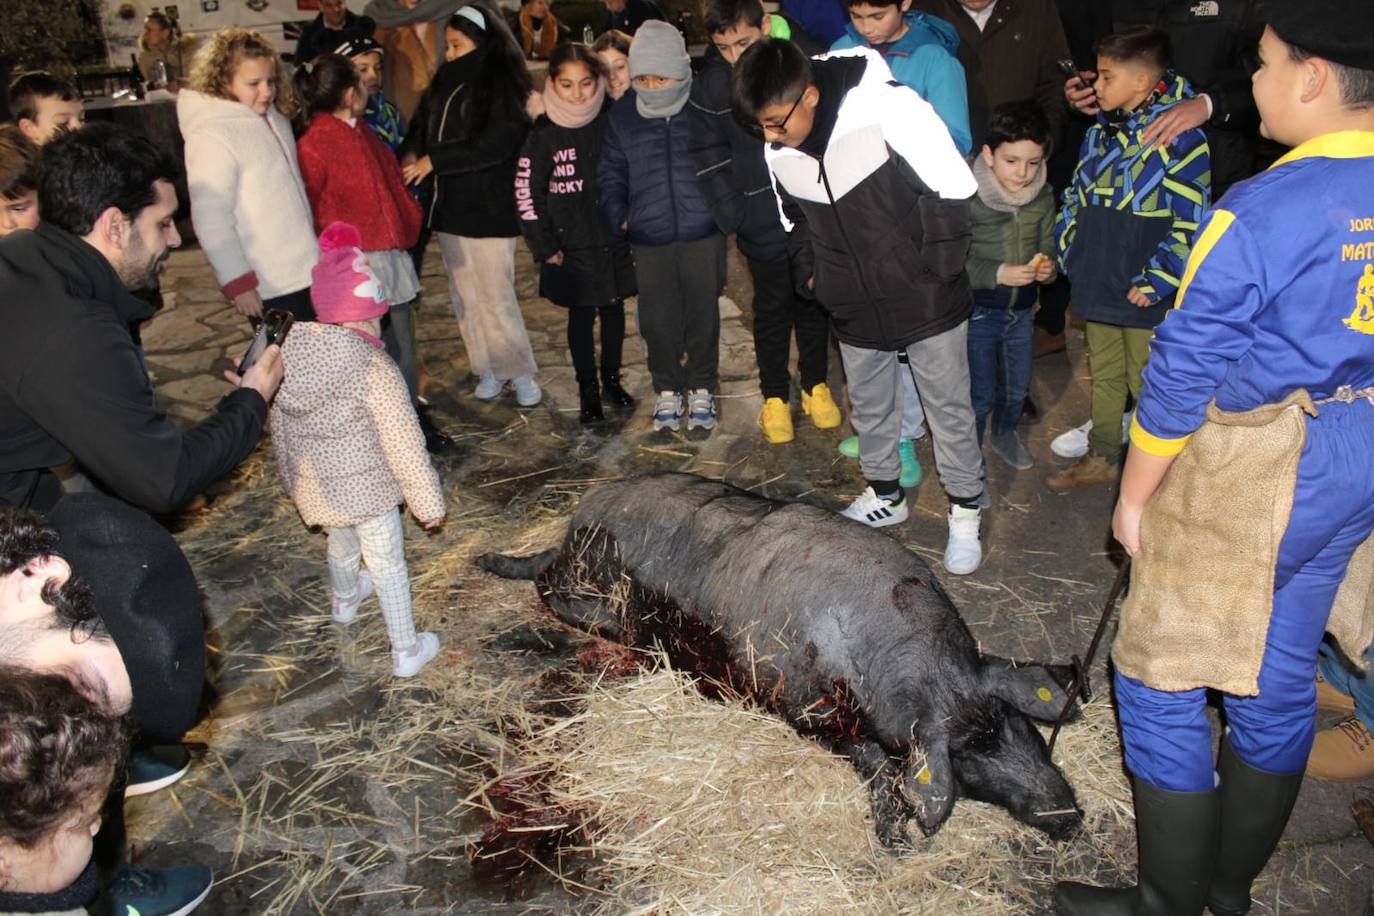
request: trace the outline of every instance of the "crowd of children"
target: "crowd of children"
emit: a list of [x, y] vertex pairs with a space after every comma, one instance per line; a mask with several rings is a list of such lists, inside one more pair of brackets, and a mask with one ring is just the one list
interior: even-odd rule
[[[1061, 201], [1046, 181], [1061, 114], [1032, 99], [999, 104], [972, 126], [956, 27], [901, 0], [844, 0], [850, 23], [827, 52], [794, 20], [753, 0], [702, 0], [709, 47], [695, 65], [677, 28], [654, 17], [586, 44], [566, 42], [546, 0], [526, 0], [515, 35], [499, 12], [476, 0], [441, 23], [442, 55], [406, 117], [385, 93], [386, 47], [351, 32], [332, 50], [288, 66], [261, 34], [240, 28], [217, 31], [176, 74], [192, 221], [225, 298], [255, 325], [269, 308], [289, 311], [299, 323], [284, 345], [285, 379], [271, 409], [276, 465], [305, 523], [325, 528], [333, 620], [346, 625], [374, 591], [388, 625], [395, 676], [411, 677], [439, 652], [438, 636], [414, 631], [400, 503], [427, 529], [443, 522], [446, 500], [430, 457], [446, 440], [425, 413], [414, 333], [421, 251], [435, 234], [478, 399], [497, 399], [509, 382], [522, 408], [541, 402], [538, 368], [513, 284], [518, 237], [539, 265], [539, 294], [564, 309], [583, 425], [637, 404], [621, 373], [628, 299], [634, 296], [653, 394], [653, 430], [713, 430], [718, 424], [720, 310], [731, 234], [753, 278], [754, 340], [768, 443], [793, 440], [789, 358], [795, 337], [800, 409], [821, 430], [839, 427], [844, 415], [829, 386], [831, 337], [841, 356], [852, 436], [838, 447], [858, 460], [866, 488], [842, 514], [876, 528], [905, 522], [921, 472], [914, 443], [929, 431], [940, 484], [949, 498], [944, 569], [968, 575], [982, 563], [981, 520], [988, 503], [983, 447], [1016, 471], [1035, 463], [1017, 431], [1032, 383], [1032, 320], [1041, 286], [1068, 275], [1091, 369], [1091, 420], [1081, 458], [1045, 479], [1055, 493], [1124, 479], [1114, 528], [1130, 553], [1139, 549], [1142, 512], [1213, 397], [1217, 416], [1280, 401], [1300, 384], [1329, 401], [1341, 385], [1360, 390], [1310, 424], [1323, 455], [1302, 451], [1290, 535], [1275, 552], [1274, 630], [1257, 665], [1260, 688], [1302, 705], [1236, 700], [1220, 791], [1212, 787], [1211, 756], [1160, 736], [1197, 726], [1200, 688], [1234, 686], [1191, 675], [1185, 695], [1125, 649], [1118, 678], [1127, 756], [1146, 827], [1171, 838], [1182, 828], [1243, 847], [1282, 829], [1311, 739], [1309, 698], [1322, 629], [1292, 609], [1302, 601], [1330, 604], [1350, 556], [1374, 522], [1361, 506], [1330, 507], [1316, 491], [1357, 464], [1370, 447], [1372, 282], [1313, 266], [1267, 213], [1306, 194], [1366, 194], [1351, 165], [1371, 157], [1374, 50], [1297, 14], [1282, 13], [1265, 33], [1255, 91], [1269, 136], [1299, 147], [1265, 177], [1237, 187], [1213, 210], [1208, 139], [1200, 127], [1160, 135], [1150, 127], [1198, 95], [1171, 63], [1167, 36], [1148, 25], [1120, 29], [1095, 43], [1094, 118]], [[0, 236], [38, 226], [39, 146], [83, 121], [81, 98], [61, 79], [34, 72], [9, 87], [15, 125], [0, 126]], [[0, 894], [56, 892], [83, 879], [77, 868], [51, 888], [26, 882], [25, 855], [74, 842], [51, 835], [90, 828], [89, 801], [107, 789], [123, 726], [69, 714], [58, 696], [44, 705], [91, 747], [63, 819], [0, 826]], [[1255, 851], [1221, 883], [1200, 851], [1184, 866], [1142, 837], [1141, 886], [1110, 898], [1121, 912], [1158, 897], [1170, 912], [1243, 912]], [[1341, 328], [1318, 326], [1283, 279], [1300, 280], [1314, 304], [1347, 287], [1357, 305]], [[1269, 820], [1243, 828], [1228, 807], [1227, 778], [1269, 804]], [[1058, 902], [1065, 912], [1093, 912], [1107, 899], [1097, 890], [1066, 886]], [[0, 738], [22, 735], [8, 720], [35, 697], [1, 688]], [[543, 92], [536, 93], [524, 57], [548, 58]], [[1334, 230], [1295, 214], [1295, 229], [1321, 242]], [[1321, 0], [1326, 16], [1355, 15], [1350, 0]], [[1118, 434], [1131, 402], [1138, 403], [1128, 450]], [[169, 44], [150, 19], [149, 51]], [[1349, 673], [1330, 666], [1328, 680], [1349, 686]], [[1285, 733], [1283, 748], [1263, 735], [1272, 725]], [[1281, 277], [1261, 266], [1282, 259]]]

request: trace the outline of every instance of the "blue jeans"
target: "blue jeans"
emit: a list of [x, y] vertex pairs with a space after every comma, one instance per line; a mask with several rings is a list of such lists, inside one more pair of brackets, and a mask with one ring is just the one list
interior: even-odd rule
[[981, 446], [988, 415], [992, 415], [992, 432], [999, 434], [1014, 430], [1020, 420], [1024, 402], [1029, 392], [1033, 355], [1033, 318], [1030, 309], [989, 308], [975, 305], [968, 324], [968, 357], [971, 385], [971, 398], [978, 441]]
[[[1327, 642], [1322, 643], [1317, 670], [1332, 687], [1352, 697], [1355, 702], [1355, 716], [1374, 733], [1374, 671], [1367, 674], [1347, 667]], [[1374, 646], [1365, 653], [1365, 662], [1374, 662]]]

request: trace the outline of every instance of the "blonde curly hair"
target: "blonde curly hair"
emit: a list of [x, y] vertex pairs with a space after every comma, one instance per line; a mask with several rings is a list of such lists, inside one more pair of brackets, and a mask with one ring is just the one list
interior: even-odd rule
[[290, 76], [280, 56], [271, 42], [257, 31], [233, 27], [222, 29], [214, 33], [197, 54], [188, 79], [188, 87], [196, 91], [219, 98], [235, 100], [230, 88], [235, 70], [242, 61], [250, 59], [269, 59], [273, 61], [276, 73], [275, 107], [284, 115], [292, 117], [296, 110], [296, 102], [292, 92]]

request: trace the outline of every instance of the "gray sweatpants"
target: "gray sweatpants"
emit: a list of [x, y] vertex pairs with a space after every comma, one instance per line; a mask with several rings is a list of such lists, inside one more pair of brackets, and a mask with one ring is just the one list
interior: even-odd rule
[[[909, 367], [932, 436], [935, 462], [943, 488], [955, 500], [970, 500], [985, 494], [985, 469], [975, 430], [967, 355], [967, 323], [962, 323], [955, 328], [906, 347]], [[902, 436], [903, 392], [899, 374], [904, 370], [896, 352], [860, 348], [839, 343], [849, 390], [850, 420], [859, 438], [860, 470], [868, 480], [896, 480], [902, 467], [897, 444]]]

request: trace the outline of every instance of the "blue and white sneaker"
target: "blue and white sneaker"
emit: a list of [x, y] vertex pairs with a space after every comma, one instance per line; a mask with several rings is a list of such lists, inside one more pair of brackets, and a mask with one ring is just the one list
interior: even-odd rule
[[680, 427], [680, 420], [684, 410], [683, 398], [674, 391], [660, 391], [655, 404], [653, 420], [653, 431], [659, 431], [665, 429], [678, 431]]
[[898, 524], [907, 520], [910, 512], [903, 493], [894, 499], [877, 495], [872, 487], [867, 487], [841, 514], [845, 517], [876, 528]]
[[688, 420], [687, 427], [689, 431], [698, 428], [710, 430], [716, 426], [718, 416], [715, 398], [708, 389], [694, 389], [688, 392]]
[[198, 865], [167, 869], [146, 869], [126, 864], [115, 875], [109, 888], [110, 912], [116, 916], [185, 916], [197, 908], [207, 897], [213, 885], [213, 874], [208, 867]]

